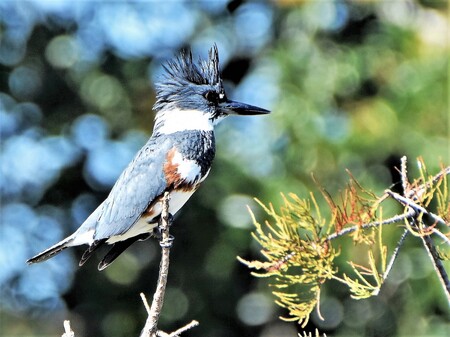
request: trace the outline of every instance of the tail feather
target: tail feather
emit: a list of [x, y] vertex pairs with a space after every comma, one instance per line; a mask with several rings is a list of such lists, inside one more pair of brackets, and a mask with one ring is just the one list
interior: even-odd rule
[[74, 239], [71, 235], [65, 239], [59, 242], [51, 247], [31, 258], [26, 261], [29, 264], [37, 263], [42, 262], [56, 255], [65, 249], [71, 246], [71, 244]]
[[83, 254], [79, 263], [80, 268], [90, 257], [95, 250], [104, 244], [107, 240], [108, 239], [101, 239], [99, 240], [95, 240], [88, 248]]
[[132, 237], [126, 240], [117, 242], [113, 244], [113, 246], [101, 261], [98, 266], [98, 270], [103, 270], [107, 267], [121, 254], [132, 244], [136, 241], [139, 240], [145, 240], [150, 237], [150, 234], [145, 233], [134, 237]]

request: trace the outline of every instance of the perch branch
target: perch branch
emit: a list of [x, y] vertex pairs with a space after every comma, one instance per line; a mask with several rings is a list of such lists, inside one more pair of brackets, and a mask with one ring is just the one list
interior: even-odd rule
[[157, 327], [161, 311], [163, 306], [168, 274], [170, 257], [170, 249], [172, 245], [173, 239], [169, 232], [171, 221], [169, 211], [169, 193], [165, 192], [163, 199], [163, 203], [160, 223], [159, 228], [161, 235], [160, 244], [162, 252], [158, 278], [156, 290], [150, 307], [145, 296], [143, 293], [140, 294], [148, 315], [145, 325], [141, 333], [140, 337], [177, 337], [186, 331], [200, 324], [194, 320], [182, 327], [171, 333], [167, 333], [158, 329]]
[[161, 233], [161, 240], [160, 242], [162, 253], [156, 290], [152, 302], [146, 323], [141, 333], [140, 337], [156, 337], [158, 332], [157, 327], [158, 322], [163, 305], [169, 267], [170, 249], [172, 245], [173, 238], [169, 235], [169, 193], [165, 192], [163, 199], [163, 202], [160, 225], [159, 225]]

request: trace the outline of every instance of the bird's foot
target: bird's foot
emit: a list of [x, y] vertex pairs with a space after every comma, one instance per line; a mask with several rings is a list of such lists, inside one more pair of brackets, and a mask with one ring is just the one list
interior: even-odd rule
[[[160, 218], [158, 224], [153, 230], [153, 236], [161, 242], [163, 239], [163, 233], [162, 218]], [[174, 217], [173, 216], [173, 215], [169, 213], [168, 216], [167, 222], [167, 226], [170, 228], [172, 226]], [[172, 236], [172, 240], [173, 242], [173, 238]]]
[[174, 217], [170, 212], [168, 215], [167, 223], [169, 227], [171, 227], [173, 223], [174, 219]]
[[160, 242], [160, 246], [163, 248], [171, 248], [174, 240], [174, 237], [171, 235], [169, 235], [169, 237], [165, 239], [161, 239]]
[[152, 235], [159, 241], [163, 240], [162, 239], [162, 231], [160, 226], [156, 226], [153, 230]]

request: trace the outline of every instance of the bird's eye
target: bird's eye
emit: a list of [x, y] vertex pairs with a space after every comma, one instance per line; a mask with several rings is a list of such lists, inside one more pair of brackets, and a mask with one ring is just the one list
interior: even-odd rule
[[217, 105], [218, 103], [225, 102], [227, 99], [225, 93], [223, 92], [218, 93], [218, 92], [212, 90], [210, 91], [205, 92], [203, 96], [211, 103]]
[[208, 101], [212, 103], [217, 104], [219, 100], [219, 95], [214, 91], [207, 91], [204, 95], [204, 96]]

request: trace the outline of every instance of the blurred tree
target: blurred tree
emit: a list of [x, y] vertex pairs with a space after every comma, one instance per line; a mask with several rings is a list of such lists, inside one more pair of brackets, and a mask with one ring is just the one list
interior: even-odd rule
[[[79, 270], [73, 257], [82, 252], [67, 252], [39, 266], [27, 267], [24, 261], [35, 253], [73, 231], [104, 198], [118, 175], [149, 135], [152, 125], [153, 84], [161, 69], [161, 63], [187, 45], [197, 54], [205, 53], [214, 42], [218, 44], [229, 96], [274, 111], [266, 120], [228, 120], [218, 131], [218, 154], [211, 175], [175, 221], [171, 271], [162, 321], [168, 331], [194, 318], [201, 324], [189, 334], [213, 336], [271, 336], [294, 335], [298, 326], [277, 324], [277, 308], [272, 305], [264, 283], [255, 281], [234, 257], [252, 258], [258, 251], [250, 242], [251, 221], [244, 204], [248, 203], [259, 219], [260, 214], [251, 197], [273, 201], [280, 191], [306, 196], [312, 188], [311, 171], [333, 195], [342, 185], [347, 167], [364, 186], [378, 193], [391, 183], [389, 163], [406, 154], [410, 158], [423, 156], [430, 172], [438, 171], [440, 162], [449, 163], [447, 79], [448, 51], [446, 1], [362, 2], [254, 2], [236, 1], [112, 3], [32, 0], [0, 3], [0, 131], [1, 141], [0, 308], [2, 336], [61, 335], [63, 319], [69, 318], [77, 334], [93, 336], [137, 336], [146, 315], [138, 293], [152, 293], [156, 279], [158, 252], [155, 242], [140, 242], [102, 274], [89, 264]], [[325, 292], [327, 306], [341, 313], [331, 324], [313, 318], [307, 328], [313, 330], [315, 325], [336, 335], [445, 335], [445, 326], [440, 319], [440, 307], [436, 302], [440, 289], [423, 291], [421, 285], [432, 277], [416, 247], [406, 245], [403, 259], [385, 297], [362, 303], [347, 300], [346, 290], [337, 286]], [[352, 254], [358, 249], [350, 243], [343, 245], [342, 254]]]

